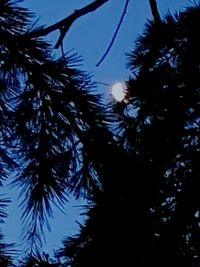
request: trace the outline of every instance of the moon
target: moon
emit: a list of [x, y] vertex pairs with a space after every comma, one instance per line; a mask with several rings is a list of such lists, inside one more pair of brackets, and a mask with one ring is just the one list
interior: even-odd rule
[[125, 97], [126, 93], [125, 91], [124, 84], [120, 82], [115, 83], [112, 87], [112, 91], [111, 92], [114, 98], [117, 102], [121, 102]]

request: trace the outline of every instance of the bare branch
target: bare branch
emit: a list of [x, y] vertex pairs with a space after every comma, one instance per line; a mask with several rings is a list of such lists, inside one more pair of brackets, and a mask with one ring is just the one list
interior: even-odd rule
[[[60, 35], [57, 42], [54, 48], [58, 48], [63, 45], [62, 44], [64, 38], [67, 33], [74, 22], [79, 18], [91, 12], [93, 12], [102, 6], [107, 2], [110, 0], [96, 0], [80, 9], [74, 10], [74, 12], [70, 15], [59, 21], [47, 27], [40, 29], [36, 32], [30, 32], [25, 35], [28, 35], [29, 37], [33, 35], [33, 37], [45, 36], [54, 31], [59, 30], [60, 30]], [[101, 63], [105, 58], [109, 52], [112, 47], [121, 26], [124, 18], [127, 11], [127, 8], [130, 0], [126, 0], [124, 9], [119, 22], [115, 31], [112, 39], [106, 51], [102, 57], [99, 61], [96, 66], [99, 66]], [[62, 46], [61, 49], [63, 49]]]
[[120, 20], [115, 31], [111, 41], [106, 51], [96, 65], [97, 68], [103, 61], [108, 54], [113, 45], [114, 42], [116, 38], [120, 28], [122, 24], [124, 18], [127, 11], [127, 8], [130, 0], [126, 0], [125, 6], [121, 16], [120, 19]]
[[149, 0], [149, 2], [151, 10], [154, 20], [154, 21], [156, 24], [160, 24], [161, 21], [160, 14], [159, 14], [156, 0]]
[[80, 9], [75, 10], [72, 14], [65, 18], [61, 20], [56, 23], [49, 26], [45, 28], [38, 30], [37, 33], [34, 33], [34, 36], [43, 36], [47, 35], [52, 32], [56, 30], [60, 30], [60, 36], [55, 46], [55, 48], [61, 47], [60, 46], [66, 34], [70, 28], [73, 23], [79, 18], [87, 14], [96, 10], [110, 0], [96, 0], [91, 3]]

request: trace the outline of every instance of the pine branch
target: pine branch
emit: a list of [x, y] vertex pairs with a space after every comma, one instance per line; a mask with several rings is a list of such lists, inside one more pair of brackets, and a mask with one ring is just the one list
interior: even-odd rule
[[130, 0], [126, 0], [125, 6], [121, 16], [120, 19], [120, 20], [115, 31], [111, 41], [106, 51], [96, 65], [97, 68], [103, 61], [108, 54], [113, 45], [114, 42], [116, 38], [120, 28], [122, 24], [124, 18], [126, 14], [128, 5]]

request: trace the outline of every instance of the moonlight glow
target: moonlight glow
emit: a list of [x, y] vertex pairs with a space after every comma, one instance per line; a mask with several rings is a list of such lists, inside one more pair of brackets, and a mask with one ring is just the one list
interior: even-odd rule
[[115, 83], [112, 87], [112, 94], [116, 101], [121, 102], [124, 98], [126, 93], [124, 87], [123, 83], [119, 82]]

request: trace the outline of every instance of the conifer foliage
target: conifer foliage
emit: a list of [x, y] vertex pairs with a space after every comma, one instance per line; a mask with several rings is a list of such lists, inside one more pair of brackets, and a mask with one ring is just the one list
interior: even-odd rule
[[[90, 154], [89, 147], [90, 133], [95, 126], [95, 130], [104, 128], [102, 106], [98, 95], [93, 92], [95, 86], [87, 74], [77, 69], [80, 59], [75, 55], [63, 55], [59, 58], [52, 57], [52, 47], [40, 37], [35, 37], [42, 27], [34, 27], [32, 20], [33, 14], [19, 5], [19, 1], [2, 0], [0, 4], [0, 79], [1, 83], [0, 100], [0, 114], [1, 120], [0, 137], [1, 145], [0, 149], [1, 159], [0, 169], [2, 186], [5, 178], [11, 175], [13, 179], [12, 184], [20, 190], [21, 200], [22, 220], [24, 227], [24, 238], [26, 242], [26, 248], [30, 255], [35, 255], [44, 238], [43, 231], [45, 226], [49, 228], [48, 217], [52, 215], [52, 204], [61, 206], [67, 201], [68, 193], [73, 192], [78, 198], [80, 194], [91, 198], [94, 190], [98, 190], [99, 186]], [[5, 206], [5, 199], [0, 202]], [[4, 217], [4, 213], [0, 213], [1, 217]]]
[[[121, 115], [118, 130], [120, 138], [119, 143], [126, 152], [126, 156], [120, 152], [115, 151], [112, 162], [103, 174], [109, 182], [104, 184], [104, 197], [96, 200], [96, 204], [88, 213], [88, 219], [81, 229], [81, 234], [67, 239], [64, 243], [64, 249], [59, 252], [69, 266], [167, 266], [199, 266], [200, 240], [200, 219], [199, 215], [200, 205], [200, 181], [200, 146], [199, 139], [200, 117], [199, 109], [200, 101], [200, 69], [200, 51], [199, 26], [200, 6], [196, 4], [174, 15], [168, 14], [160, 21], [148, 21], [143, 32], [136, 41], [134, 49], [128, 56], [128, 66], [131, 72], [131, 77], [126, 83], [129, 96], [128, 101], [117, 104], [115, 111]], [[117, 156], [122, 160], [116, 163]]]
[[[105, 108], [99, 95], [94, 92], [95, 85], [87, 74], [78, 70], [79, 60], [78, 55], [63, 54], [59, 59], [52, 55], [52, 46], [41, 38], [42, 26], [33, 26], [33, 14], [21, 6], [19, 1], [1, 0], [0, 5], [0, 166], [0, 185], [2, 189], [7, 181], [11, 182], [20, 193], [24, 239], [26, 247], [23, 257], [17, 266], [30, 267], [58, 267], [143, 266], [166, 267], [170, 266], [197, 267], [200, 263], [200, 144], [199, 140], [200, 118], [200, 39], [198, 35], [200, 26], [200, 5], [196, 4], [174, 15], [168, 14], [162, 19], [159, 15], [155, 1], [151, 1], [156, 8], [155, 19], [147, 22], [143, 34], [137, 38], [134, 49], [128, 56], [128, 64], [131, 74], [126, 84], [128, 95], [127, 99], [112, 106], [113, 110]], [[49, 228], [48, 219], [52, 214], [52, 205], [63, 206], [72, 192], [78, 198], [82, 196], [92, 202], [86, 208], [87, 219], [80, 227], [80, 233], [74, 236], [67, 237], [53, 259], [39, 250], [45, 238], [44, 227]], [[3, 235], [0, 235], [0, 267], [16, 266], [12, 258], [15, 252], [13, 244], [4, 244]], [[5, 209], [10, 200], [1, 195], [0, 202], [0, 224], [6, 217]]]

